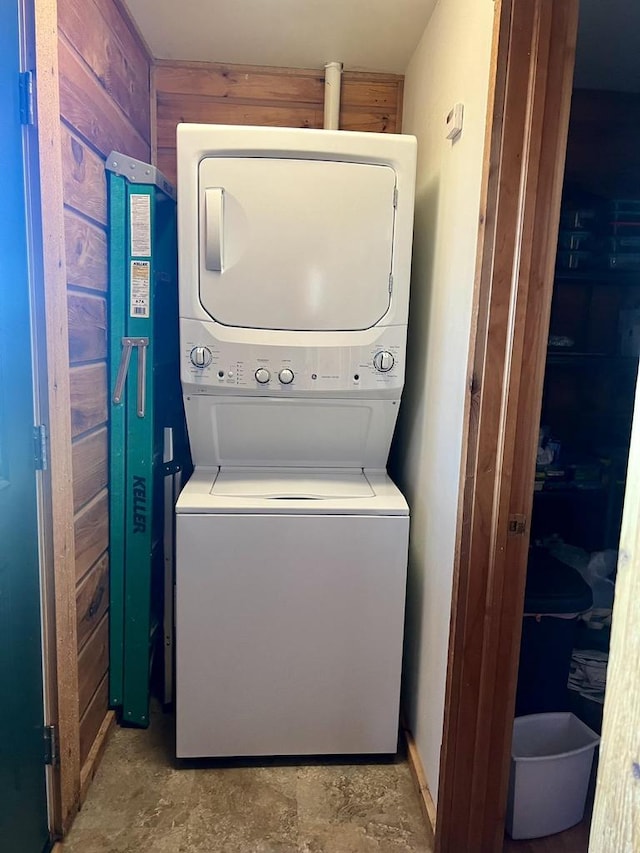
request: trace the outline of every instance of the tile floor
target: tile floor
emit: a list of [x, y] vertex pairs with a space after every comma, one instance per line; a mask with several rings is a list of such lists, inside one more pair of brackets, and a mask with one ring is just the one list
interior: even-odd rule
[[407, 761], [381, 764], [314, 764], [302, 767], [287, 763], [254, 765], [176, 762], [173, 756], [171, 717], [156, 712], [149, 730], [118, 729], [113, 733], [84, 806], [62, 848], [67, 853], [287, 853], [432, 853]]

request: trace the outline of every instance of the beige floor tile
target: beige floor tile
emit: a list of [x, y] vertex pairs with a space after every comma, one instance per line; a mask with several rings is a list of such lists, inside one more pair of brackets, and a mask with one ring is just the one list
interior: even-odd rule
[[111, 739], [84, 806], [64, 845], [64, 853], [370, 853], [430, 853], [419, 804], [406, 762], [379, 764], [326, 764], [299, 766], [286, 762], [263, 762], [258, 766], [239, 766], [235, 763], [176, 762], [173, 751], [173, 725], [170, 716], [155, 713], [149, 730], [117, 729]]

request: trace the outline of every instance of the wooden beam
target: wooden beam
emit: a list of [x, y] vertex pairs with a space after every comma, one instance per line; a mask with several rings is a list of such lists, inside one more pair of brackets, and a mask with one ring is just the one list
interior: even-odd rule
[[81, 775], [81, 802], [83, 804], [92, 781], [98, 769], [108, 743], [111, 733], [115, 729], [116, 721], [115, 711], [109, 710], [106, 715], [94, 739], [93, 743], [82, 768]]
[[450, 647], [435, 849], [441, 853], [458, 853], [462, 850], [495, 851], [502, 849], [512, 727], [527, 556], [528, 536], [509, 536], [509, 518], [516, 513], [530, 518], [540, 406], [570, 101], [577, 20], [577, 0], [505, 0], [496, 7], [498, 15], [485, 171], [474, 313], [476, 317], [471, 368], [466, 460], [459, 527], [459, 554], [454, 575]]
[[55, 613], [57, 722], [61, 747], [59, 768], [55, 771], [56, 793], [52, 829], [62, 835], [68, 828], [79, 806], [80, 794], [80, 770], [78, 688], [76, 653], [77, 646], [75, 608], [75, 560], [73, 514], [70, 401], [63, 200], [63, 185], [59, 113], [57, 0], [35, 0], [38, 136], [41, 197], [44, 292], [49, 399], [48, 421], [50, 448], [50, 481], [53, 552]]
[[427, 781], [423, 766], [412, 733], [407, 728], [403, 728], [407, 751], [407, 760], [419, 799], [429, 839], [430, 845], [434, 845], [436, 825], [436, 808]]

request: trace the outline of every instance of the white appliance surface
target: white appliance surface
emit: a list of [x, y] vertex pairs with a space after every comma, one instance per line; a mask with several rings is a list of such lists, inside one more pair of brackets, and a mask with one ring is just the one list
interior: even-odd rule
[[282, 508], [275, 514], [263, 512], [264, 498], [211, 497], [218, 502], [235, 501], [235, 513], [179, 512], [177, 519], [176, 629], [177, 749], [178, 757], [393, 753], [397, 746], [409, 516], [365, 514], [373, 498], [349, 498], [353, 510], [348, 516], [315, 510], [326, 501], [297, 501], [314, 505], [304, 513], [290, 513], [287, 501], [272, 500]]
[[408, 506], [403, 496], [384, 470], [362, 472], [357, 469], [308, 469], [264, 468], [260, 469], [242, 468], [197, 468], [179, 496], [176, 508], [177, 515], [196, 514], [200, 515], [245, 513], [284, 514], [288, 516], [317, 514], [336, 515], [409, 516]]
[[194, 471], [176, 504], [176, 701], [177, 753], [179, 757], [393, 753], [397, 746], [409, 517], [406, 502], [385, 471], [404, 380], [416, 155], [416, 139], [401, 135], [281, 128], [179, 125], [177, 135], [181, 378]]
[[225, 340], [240, 340], [231, 329], [268, 333], [256, 340], [285, 345], [298, 330], [321, 334], [337, 330], [352, 330], [351, 345], [358, 345], [371, 325], [406, 325], [408, 302], [415, 182], [416, 139], [407, 135], [286, 128], [180, 124], [177, 130], [180, 317], [214, 323]]
[[397, 415], [398, 405], [395, 401], [385, 400], [360, 401], [345, 399], [257, 399], [253, 397], [217, 397], [206, 395], [195, 395], [184, 398], [192, 455], [197, 466], [272, 466], [384, 468]]
[[367, 329], [379, 322], [389, 309], [394, 219], [395, 171], [389, 166], [289, 158], [247, 157], [211, 157], [204, 158], [199, 164], [200, 244], [199, 286], [201, 304], [212, 318], [223, 325], [265, 329], [327, 331]]

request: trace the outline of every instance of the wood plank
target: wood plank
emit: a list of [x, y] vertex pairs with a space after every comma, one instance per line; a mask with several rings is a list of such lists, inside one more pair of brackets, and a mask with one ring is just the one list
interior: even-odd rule
[[72, 447], [74, 511], [77, 513], [81, 507], [96, 496], [108, 484], [108, 433], [106, 427], [74, 441]]
[[[149, 63], [130, 34], [112, 0], [58, 0], [59, 27], [75, 50], [89, 67], [107, 93], [121, 109], [144, 139], [150, 142], [149, 95]], [[87, 20], [91, 20], [91, 26], [87, 26]], [[125, 39], [124, 45], [121, 36]]]
[[62, 36], [59, 41], [60, 100], [61, 114], [69, 126], [73, 127], [79, 135], [105, 158], [114, 149], [144, 161], [148, 161], [150, 150], [149, 145], [143, 138], [78, 56]]
[[240, 66], [213, 63], [195, 66], [176, 63], [169, 65], [157, 64], [154, 69], [155, 87], [158, 95], [187, 95], [234, 100], [264, 101], [270, 104], [287, 103], [304, 104], [322, 108], [324, 92], [324, 78], [321, 71], [313, 74], [279, 73], [275, 69], [255, 67], [247, 70]]
[[70, 371], [71, 423], [72, 436], [75, 437], [107, 421], [107, 371], [105, 362], [86, 366], [73, 367]]
[[116, 725], [116, 716], [114, 711], [109, 710], [105, 716], [103, 721], [97, 733], [81, 770], [81, 792], [80, 796], [81, 804], [83, 804], [91, 784], [99, 767], [111, 734]]
[[104, 554], [108, 547], [109, 523], [108, 491], [105, 489], [100, 493], [77, 514], [74, 524], [76, 557], [76, 582], [80, 581], [96, 561]]
[[74, 364], [80, 362], [107, 358], [107, 306], [104, 298], [83, 293], [68, 291], [68, 318], [70, 363]]
[[63, 124], [61, 131], [62, 158], [65, 204], [84, 214], [99, 223], [107, 224], [107, 203], [106, 180], [103, 161]]
[[76, 597], [77, 630], [78, 646], [79, 650], [85, 645], [107, 612], [109, 605], [109, 564], [108, 555], [104, 554], [87, 574], [78, 587]]
[[[104, 3], [111, 4], [119, 11], [121, 19], [128, 32], [129, 36], [135, 43], [151, 67], [153, 63], [153, 56], [148, 44], [136, 21], [132, 16], [125, 0], [103, 0]], [[125, 43], [125, 38], [122, 38], [123, 44]]]
[[640, 570], [640, 385], [636, 392], [618, 561], [602, 733], [595, 799], [589, 849], [590, 853], [609, 853], [640, 850], [640, 745], [638, 735], [640, 726]]
[[286, 106], [256, 103], [246, 104], [202, 98], [195, 96], [168, 95], [161, 92], [158, 94], [157, 115], [157, 139], [159, 148], [175, 147], [175, 126], [181, 122], [213, 123], [226, 124], [292, 127], [322, 127], [323, 111], [320, 106]]
[[66, 210], [64, 218], [67, 284], [80, 287], [88, 288], [103, 292], [107, 290], [108, 283], [107, 239], [104, 231], [76, 215], [70, 210]]
[[[50, 496], [52, 565], [47, 561], [44, 567], [44, 642], [47, 661], [48, 703], [58, 729], [61, 745], [59, 765], [51, 770], [52, 800], [51, 829], [60, 836], [67, 831], [79, 807], [80, 793], [80, 756], [75, 605], [75, 566], [74, 543], [70, 417], [70, 383], [68, 371], [68, 344], [63, 199], [58, 61], [57, 0], [35, 0], [35, 32], [36, 102], [38, 121], [37, 139], [40, 183], [41, 238], [44, 308], [46, 338], [49, 447], [48, 487]], [[54, 616], [49, 618], [51, 597], [54, 603]]]
[[419, 799], [429, 839], [430, 849], [432, 849], [435, 841], [436, 815], [436, 810], [416, 744], [412, 734], [409, 729], [403, 726], [403, 733], [405, 738], [407, 751], [407, 760]]
[[344, 109], [341, 108], [340, 115], [340, 129], [344, 130], [366, 132], [393, 133], [397, 132], [398, 125], [395, 114], [388, 112], [379, 113], [371, 111], [362, 110]]
[[79, 689], [79, 706], [82, 715], [86, 709], [97, 687], [108, 669], [109, 659], [109, 628], [108, 613], [106, 613], [78, 655]]
[[388, 111], [393, 115], [398, 115], [399, 89], [402, 84], [403, 77], [395, 77], [390, 80], [380, 79], [370, 80], [362, 79], [360, 75], [354, 73], [344, 72], [342, 76], [341, 93], [341, 106], [369, 109], [380, 109]]
[[177, 171], [176, 148], [157, 148], [156, 165], [166, 178], [172, 183], [174, 187], [177, 186]]
[[[79, 738], [79, 753], [82, 767], [87, 762], [89, 755], [108, 713], [108, 675], [105, 675], [100, 683], [80, 721]], [[78, 784], [80, 790], [80, 774], [78, 774]]]

